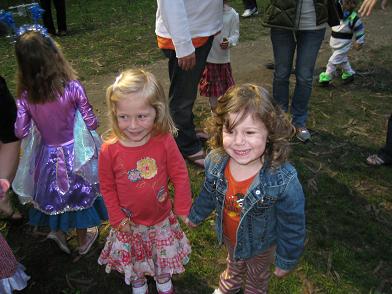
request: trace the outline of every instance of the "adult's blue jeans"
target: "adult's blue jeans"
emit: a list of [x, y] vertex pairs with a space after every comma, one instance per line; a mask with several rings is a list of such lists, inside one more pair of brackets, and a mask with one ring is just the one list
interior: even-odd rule
[[392, 164], [392, 114], [391, 114], [388, 121], [387, 133], [386, 140], [386, 145], [382, 148], [381, 149], [378, 154], [383, 160], [389, 164]]
[[193, 121], [194, 117], [192, 109], [197, 96], [198, 86], [200, 79], [206, 63], [207, 57], [212, 45], [213, 37], [212, 35], [204, 45], [195, 49], [196, 60], [196, 64], [194, 68], [186, 71], [181, 69], [178, 64], [178, 61], [175, 50], [167, 49], [162, 50], [164, 54], [168, 59], [168, 65], [170, 82], [169, 97], [170, 111], [175, 124], [178, 129], [178, 135], [175, 139], [178, 146], [183, 156], [187, 156], [192, 155], [202, 150], [202, 144], [196, 135], [194, 122]]
[[296, 51], [295, 73], [296, 81], [294, 92], [291, 102], [291, 112], [294, 126], [299, 127], [305, 127], [308, 115], [308, 105], [312, 90], [313, 75], [315, 64], [319, 50], [325, 34], [325, 29], [315, 30], [308, 30], [294, 31], [286, 29], [272, 28], [270, 34], [273, 47], [275, 67], [273, 82], [273, 96], [276, 102], [282, 107], [284, 111], [288, 112], [289, 108], [289, 80], [292, 68], [295, 51]]

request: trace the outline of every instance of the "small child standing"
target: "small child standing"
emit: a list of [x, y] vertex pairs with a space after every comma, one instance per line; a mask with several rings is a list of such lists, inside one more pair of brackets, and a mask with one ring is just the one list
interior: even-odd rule
[[191, 227], [195, 227], [208, 217], [212, 211], [216, 210], [216, 229], [218, 241], [225, 244], [228, 251], [227, 267], [220, 277], [219, 287], [213, 294], [236, 293], [245, 285], [244, 293], [267, 293], [270, 276], [269, 268], [275, 256], [275, 275], [282, 278], [295, 267], [303, 251], [305, 235], [304, 194], [295, 169], [287, 160], [289, 148], [289, 140], [294, 134], [293, 128], [283, 112], [273, 104], [265, 89], [251, 84], [246, 84], [232, 88], [219, 98], [215, 114], [207, 122], [208, 133], [213, 134], [209, 142], [212, 150], [206, 158], [205, 179], [202, 191], [194, 203], [186, 223]]
[[211, 109], [214, 110], [217, 103], [217, 98], [225, 93], [227, 89], [234, 85], [234, 80], [232, 76], [232, 71], [230, 61], [230, 47], [236, 46], [239, 38], [239, 15], [233, 8], [228, 5], [227, 0], [223, 0], [223, 27], [219, 34], [215, 36], [211, 49], [207, 58], [207, 62], [199, 85], [200, 95], [207, 97], [209, 97], [209, 101]]
[[325, 72], [322, 72], [319, 77], [319, 83], [322, 85], [327, 85], [331, 82], [335, 75], [337, 66], [341, 66], [343, 71], [341, 77], [344, 82], [348, 83], [353, 81], [355, 72], [350, 65], [348, 58], [348, 53], [352, 46], [352, 37], [355, 36], [354, 48], [357, 50], [361, 49], [364, 43], [365, 34], [364, 31], [364, 26], [358, 15], [354, 10], [357, 4], [357, 0], [342, 0], [341, 6], [343, 13], [343, 17], [340, 21], [340, 25], [332, 27], [330, 42], [330, 46], [332, 49], [333, 53], [329, 59]]
[[[11, 249], [4, 238], [0, 232], [0, 293], [5, 294], [12, 294], [16, 290], [23, 290], [27, 285], [27, 281], [31, 278], [24, 272], [25, 268], [22, 264], [18, 263]], [[5, 196], [8, 189], [9, 189], [10, 185], [9, 181], [6, 179], [0, 179], [0, 200]]]
[[[114, 83], [107, 89], [106, 98], [112, 128], [100, 152], [99, 159], [99, 176], [102, 193], [109, 212], [109, 220], [112, 228], [98, 261], [101, 265], [106, 264], [106, 271], [110, 272], [112, 268], [125, 275], [125, 282], [132, 285], [132, 294], [144, 294], [148, 291], [145, 275], [154, 276], [159, 294], [174, 294], [171, 276], [184, 271], [183, 265], [187, 262], [190, 251], [190, 245], [177, 220], [177, 216], [185, 220], [191, 206], [191, 196], [190, 183], [185, 162], [172, 135], [177, 132], [170, 115], [168, 104], [163, 88], [151, 73], [140, 70], [127, 70], [120, 74]], [[168, 186], [169, 179], [174, 186], [174, 214], [172, 210], [172, 203]]]
[[29, 211], [29, 221], [30, 225], [50, 227], [51, 232], [46, 237], [55, 241], [62, 251], [68, 254], [72, 253], [67, 245], [64, 233], [71, 229], [76, 228], [79, 244], [78, 253], [82, 255], [87, 253], [98, 236], [98, 227], [107, 217], [107, 212], [102, 198], [99, 192], [97, 166], [100, 143], [99, 138], [94, 131], [97, 127], [98, 123], [82, 85], [76, 79], [76, 74], [53, 39], [48, 36], [46, 29], [39, 25], [21, 26], [15, 45], [15, 50], [18, 68], [17, 79], [17, 117], [15, 125], [16, 136], [22, 139], [23, 155], [19, 164], [15, 179], [12, 184], [14, 190], [23, 204], [30, 202], [35, 206]]

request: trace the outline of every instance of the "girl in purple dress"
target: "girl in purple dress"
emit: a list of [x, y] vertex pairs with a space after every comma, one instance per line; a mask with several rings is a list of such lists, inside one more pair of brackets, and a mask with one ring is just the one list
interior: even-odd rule
[[79, 244], [78, 252], [82, 255], [87, 253], [98, 236], [98, 227], [102, 220], [107, 220], [107, 212], [99, 191], [97, 175], [97, 157], [100, 141], [95, 131], [98, 124], [83, 87], [77, 79], [76, 73], [65, 59], [59, 47], [46, 33], [43, 27], [35, 25], [27, 28], [17, 38], [15, 46], [18, 67], [17, 82], [17, 119], [15, 125], [15, 134], [22, 140], [22, 156], [15, 179], [12, 186], [23, 204], [30, 202], [33, 206], [29, 213], [29, 224], [36, 226], [48, 226], [51, 231], [47, 237], [56, 242], [63, 252], [71, 253], [66, 242], [65, 233], [70, 229], [76, 228]]

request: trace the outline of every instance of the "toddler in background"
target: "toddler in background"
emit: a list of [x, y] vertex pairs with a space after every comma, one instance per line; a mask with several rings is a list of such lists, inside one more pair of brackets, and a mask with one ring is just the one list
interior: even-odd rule
[[212, 211], [216, 211], [216, 229], [218, 241], [225, 244], [228, 253], [226, 270], [220, 276], [219, 288], [213, 294], [237, 293], [244, 285], [244, 293], [267, 293], [270, 276], [270, 266], [275, 258], [275, 275], [281, 278], [293, 270], [303, 252], [305, 236], [304, 194], [295, 169], [288, 161], [289, 139], [294, 135], [294, 129], [280, 108], [274, 105], [265, 89], [251, 84], [245, 84], [230, 89], [220, 97], [214, 114], [207, 122], [207, 130], [212, 136], [209, 142], [212, 150], [206, 158], [205, 179], [201, 193], [194, 203], [186, 223], [191, 227], [195, 227], [208, 217]]
[[107, 217], [107, 212], [99, 192], [97, 167], [100, 139], [94, 131], [97, 127], [98, 123], [83, 87], [77, 79], [76, 73], [64, 57], [60, 48], [48, 35], [45, 28], [39, 25], [27, 25], [20, 28], [15, 46], [18, 69], [17, 76], [17, 117], [15, 125], [16, 136], [22, 139], [22, 157], [12, 186], [23, 204], [30, 202], [34, 206], [29, 213], [29, 221], [31, 225], [49, 227], [51, 231], [47, 237], [55, 241], [62, 251], [71, 254], [64, 233], [75, 227], [79, 243], [78, 252], [81, 256], [87, 253], [98, 236], [98, 227]]
[[211, 109], [214, 110], [217, 103], [217, 98], [225, 93], [227, 89], [234, 85], [234, 80], [232, 75], [232, 71], [230, 63], [230, 47], [236, 46], [239, 38], [239, 15], [233, 8], [228, 5], [227, 0], [223, 0], [223, 28], [215, 37], [211, 49], [207, 58], [207, 62], [199, 85], [200, 95], [207, 97], [209, 97], [209, 101]]
[[[341, 77], [344, 82], [348, 83], [353, 81], [355, 72], [349, 63], [348, 54], [352, 46], [357, 50], [361, 49], [364, 43], [365, 36], [363, 23], [356, 12], [354, 10], [357, 4], [357, 0], [340, 0], [342, 1], [341, 5], [343, 13], [343, 17], [340, 21], [340, 25], [332, 27], [330, 42], [330, 46], [332, 49], [333, 53], [328, 62], [325, 72], [322, 72], [319, 77], [319, 83], [322, 85], [328, 85], [336, 74], [336, 67], [340, 65], [343, 71]], [[355, 37], [354, 45], [352, 45], [352, 37]]]
[[[183, 272], [191, 249], [188, 241], [178, 222], [177, 216], [185, 220], [191, 206], [191, 196], [190, 183], [185, 162], [172, 135], [177, 133], [170, 115], [167, 98], [161, 85], [151, 73], [140, 70], [127, 70], [120, 74], [107, 90], [106, 98], [111, 124], [111, 130], [102, 147], [99, 157], [99, 176], [101, 189], [109, 214], [109, 220], [112, 227], [105, 246], [98, 260], [99, 264], [106, 265], [107, 273], [113, 269], [125, 275], [125, 282], [132, 285], [132, 294], [145, 294], [148, 290], [145, 275], [154, 276], [159, 294], [173, 294], [174, 290], [171, 280], [171, 275]], [[174, 186], [174, 214], [168, 184], [169, 180]]]

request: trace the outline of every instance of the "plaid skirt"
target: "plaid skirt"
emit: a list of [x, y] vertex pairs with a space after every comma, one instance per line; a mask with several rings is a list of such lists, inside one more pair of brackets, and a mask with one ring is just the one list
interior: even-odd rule
[[112, 229], [108, 237], [105, 246], [100, 255], [98, 263], [102, 265], [106, 265], [106, 272], [109, 273], [112, 269], [124, 274], [126, 284], [129, 284], [136, 280], [143, 279], [145, 275], [154, 276], [169, 274], [169, 275], [181, 273], [185, 271], [184, 266], [188, 261], [191, 250], [189, 242], [179, 224], [175, 215], [172, 212], [165, 220], [153, 226], [148, 226], [132, 224], [132, 233], [125, 233]]
[[223, 95], [230, 87], [234, 85], [234, 80], [232, 75], [232, 71], [230, 63], [221, 64], [209, 63], [207, 62], [200, 81], [199, 86], [200, 95], [207, 97], [218, 97]]

